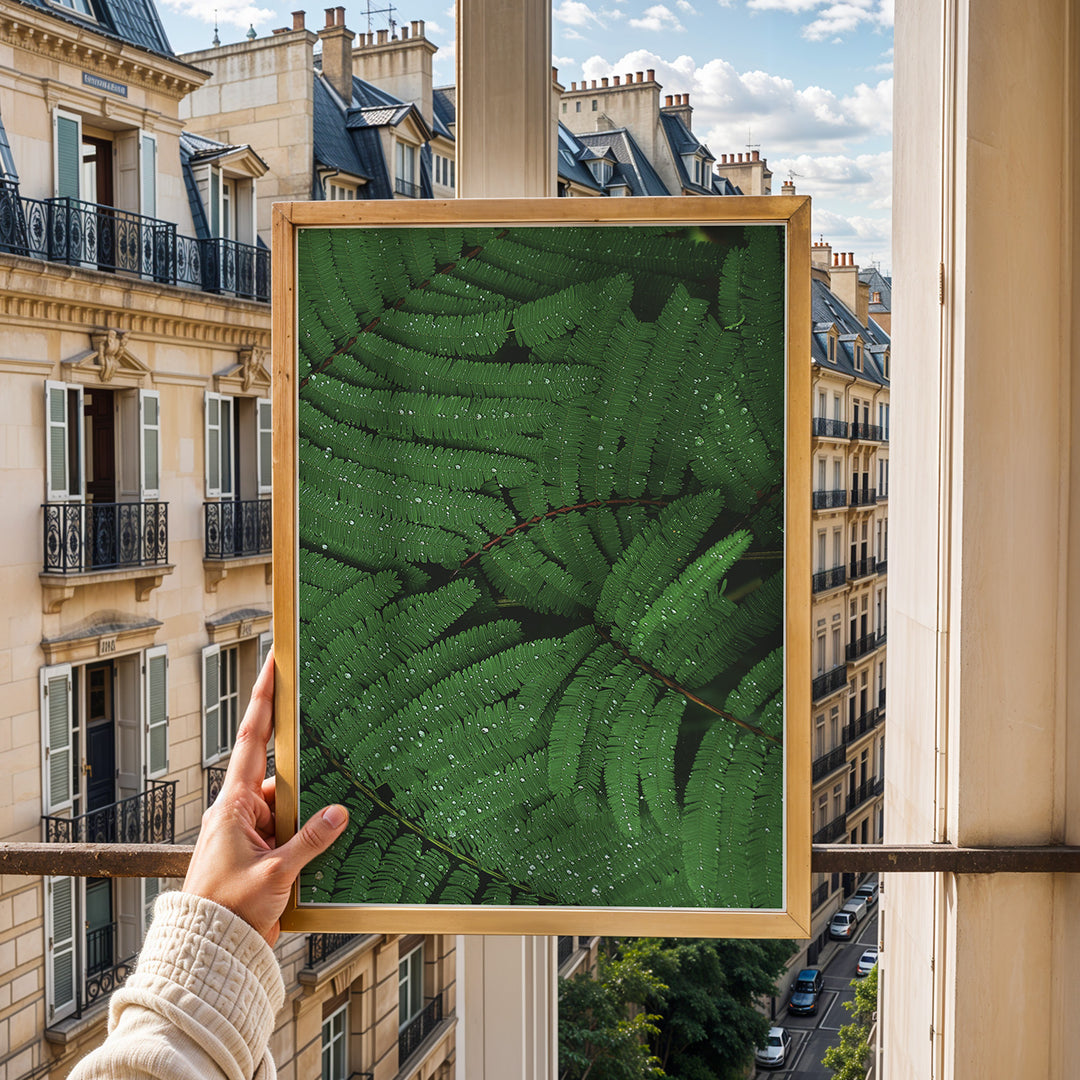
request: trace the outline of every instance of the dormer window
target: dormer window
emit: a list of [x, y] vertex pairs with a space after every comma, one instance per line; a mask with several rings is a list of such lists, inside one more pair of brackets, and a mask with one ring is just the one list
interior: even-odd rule
[[871, 293], [871, 303], [880, 304], [881, 302], [881, 294], [878, 290]]
[[357, 190], [355, 185], [346, 184], [338, 181], [332, 181], [327, 184], [326, 198], [333, 201], [340, 200], [355, 200], [357, 197]]
[[835, 364], [836, 362], [836, 337], [830, 334], [828, 337], [828, 362]]
[[854, 365], [856, 371], [862, 372], [863, 368], [863, 348], [861, 343], [857, 341], [854, 344]]
[[92, 19], [96, 21], [96, 17], [92, 9], [88, 0], [52, 0], [56, 5], [68, 9], [85, 18]]
[[596, 159], [588, 162], [588, 166], [594, 178], [602, 185], [606, 185], [611, 178], [613, 171], [613, 167], [610, 162], [600, 159]]

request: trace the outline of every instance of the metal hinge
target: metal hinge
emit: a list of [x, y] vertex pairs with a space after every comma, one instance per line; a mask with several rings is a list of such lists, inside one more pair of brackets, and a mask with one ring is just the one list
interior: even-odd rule
[[945, 293], [945, 269], [943, 262], [939, 264], [939, 279], [938, 283], [939, 287], [938, 297], [939, 301], [939, 305], [944, 305]]

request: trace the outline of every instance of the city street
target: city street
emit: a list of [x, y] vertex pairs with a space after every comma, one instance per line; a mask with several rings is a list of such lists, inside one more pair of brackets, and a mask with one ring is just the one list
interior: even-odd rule
[[878, 914], [875, 906], [874, 912], [865, 919], [855, 939], [840, 946], [823, 969], [824, 987], [816, 1014], [812, 1016], [790, 1016], [784, 1003], [774, 1023], [787, 1029], [792, 1038], [791, 1051], [784, 1068], [770, 1070], [758, 1068], [754, 1080], [764, 1080], [768, 1077], [779, 1077], [792, 1080], [830, 1080], [831, 1072], [820, 1064], [826, 1049], [837, 1042], [839, 1028], [850, 1021], [850, 1014], [841, 1004], [853, 999], [854, 993], [851, 987], [859, 957], [866, 948], [877, 943]]

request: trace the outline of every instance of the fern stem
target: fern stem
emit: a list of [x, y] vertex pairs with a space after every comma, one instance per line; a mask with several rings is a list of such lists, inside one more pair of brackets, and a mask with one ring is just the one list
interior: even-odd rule
[[781, 740], [719, 708], [706, 701], [647, 663], [642, 658], [632, 655], [627, 648], [613, 638], [605, 627], [597, 627], [599, 636], [619, 652], [629, 661], [670, 689], [680, 694], [692, 702], [704, 708], [715, 715], [779, 746], [783, 745]]
[[501, 881], [510, 887], [531, 894], [555, 904], [560, 903], [557, 898], [540, 893], [534, 888], [512, 880], [505, 875], [485, 868], [476, 860], [458, 851], [442, 841], [431, 836], [420, 827], [405, 817], [360, 780], [355, 775], [345, 764], [334, 757], [323, 745], [315, 745], [325, 759], [353, 786], [360, 790], [365, 797], [416, 835], [423, 841], [442, 850], [456, 859], [472, 867], [480, 873], [494, 880]]
[[454, 572], [453, 578], [474, 561], [504, 540], [545, 520], [554, 518], [574, 512], [607, 507], [637, 505], [663, 507], [668, 505], [668, 500], [625, 497], [602, 500], [593, 500], [551, 510], [543, 514], [536, 515], [509, 528], [503, 533], [492, 538], [477, 551], [464, 560], [458, 570]]

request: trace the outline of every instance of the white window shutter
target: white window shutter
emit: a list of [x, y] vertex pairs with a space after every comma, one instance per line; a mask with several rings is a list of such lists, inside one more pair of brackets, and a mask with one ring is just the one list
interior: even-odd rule
[[69, 663], [40, 669], [40, 694], [43, 756], [43, 814], [50, 815], [71, 808], [73, 804], [72, 719], [72, 675]]
[[53, 1024], [74, 1012], [76, 1007], [77, 970], [75, 944], [76, 920], [76, 881], [70, 877], [45, 877], [45, 884], [46, 1026]]
[[205, 404], [205, 426], [204, 431], [206, 490], [207, 499], [221, 496], [221, 396], [207, 391], [204, 396]]
[[145, 757], [148, 779], [155, 779], [167, 773], [169, 765], [168, 724], [168, 668], [167, 645], [161, 645], [146, 650], [144, 656], [145, 668], [144, 685], [146, 698], [144, 711], [146, 744]]
[[220, 646], [213, 644], [202, 648], [203, 739], [202, 765], [206, 767], [217, 762], [221, 756], [220, 739]]
[[70, 496], [69, 458], [68, 452], [69, 440], [75, 434], [68, 431], [68, 384], [46, 380], [45, 387], [46, 448], [46, 502], [66, 501]]
[[222, 497], [235, 497], [233, 479], [233, 445], [234, 421], [233, 398], [225, 395], [220, 395], [220, 488]]
[[258, 646], [258, 671], [261, 671], [273, 642], [273, 635], [272, 631], [265, 631], [259, 635]]
[[157, 216], [157, 137], [144, 131], [140, 133], [140, 150], [139, 157], [140, 179], [140, 213], [153, 218]]
[[161, 879], [155, 877], [141, 879], [142, 919], [142, 933], [144, 937], [153, 918], [154, 904], [161, 891]]
[[139, 390], [140, 439], [140, 493], [142, 501], [152, 501], [160, 498], [160, 468], [161, 448], [160, 395], [159, 391]]
[[257, 469], [257, 489], [259, 495], [271, 493], [272, 486], [272, 404], [270, 399], [257, 399], [257, 434], [258, 438]]

